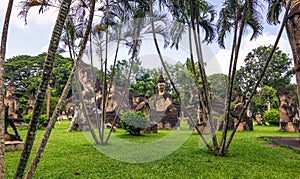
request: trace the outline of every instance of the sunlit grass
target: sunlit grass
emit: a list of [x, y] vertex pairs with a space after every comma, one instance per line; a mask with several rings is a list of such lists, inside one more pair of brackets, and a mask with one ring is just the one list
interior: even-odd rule
[[[70, 121], [65, 121], [60, 124], [56, 124], [34, 178], [299, 178], [299, 172], [298, 172], [300, 157], [299, 152], [295, 150], [280, 146], [270, 147], [267, 145], [269, 141], [260, 139], [261, 136], [292, 136], [297, 137], [300, 133], [289, 133], [279, 132], [278, 127], [274, 126], [255, 126], [254, 132], [237, 132], [231, 146], [227, 157], [218, 157], [211, 154], [201, 143], [198, 135], [191, 135], [185, 143], [178, 149], [169, 155], [159, 160], [145, 163], [130, 163], [124, 162], [110, 158], [100, 152], [94, 147], [94, 143], [90, 143], [82, 132], [66, 132]], [[123, 130], [118, 129], [113, 135], [127, 141], [136, 143], [151, 142], [160, 139], [169, 134], [170, 131], [166, 131], [160, 130], [158, 134], [154, 134], [138, 136], [130, 136]], [[7, 178], [12, 178], [18, 162], [21, 152], [6, 152], [6, 166]], [[43, 134], [44, 130], [39, 130], [37, 134], [36, 141], [40, 141]], [[27, 131], [24, 129], [19, 129], [20, 134], [24, 140]], [[35, 143], [33, 150], [36, 151], [39, 144]], [[221, 132], [218, 132], [218, 140], [220, 137]], [[30, 161], [34, 154], [33, 152]]]

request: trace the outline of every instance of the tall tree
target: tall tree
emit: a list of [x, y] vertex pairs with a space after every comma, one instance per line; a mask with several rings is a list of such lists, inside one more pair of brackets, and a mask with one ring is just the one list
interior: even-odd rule
[[10, 19], [12, 9], [13, 5], [13, 0], [9, 0], [9, 1], [5, 18], [2, 33], [0, 51], [0, 178], [5, 178], [5, 150], [4, 131], [5, 126], [4, 111], [5, 111], [4, 104], [4, 65], [6, 50], [6, 46], [8, 30]]
[[85, 51], [86, 46], [91, 30], [95, 7], [95, 0], [90, 1], [90, 12], [87, 26], [86, 31], [84, 34], [84, 38], [77, 58], [74, 62], [71, 73], [70, 73], [69, 77], [62, 94], [53, 114], [50, 121], [49, 122], [40, 145], [32, 163], [25, 177], [26, 178], [32, 178], [37, 168], [39, 162], [45, 149], [52, 130], [54, 126], [56, 120], [59, 114], [59, 112], [62, 106], [66, 100], [69, 90], [70, 91], [74, 77], [75, 72], [77, 68], [78, 63], [81, 59], [83, 55], [84, 49]]
[[[237, 72], [237, 78], [236, 82], [242, 89], [246, 93], [251, 91], [253, 86], [257, 81], [262, 70], [271, 52], [273, 47], [271, 46], [265, 47], [267, 46], [261, 46], [248, 53], [245, 59], [244, 58], [245, 65], [240, 68]], [[270, 86], [274, 88], [278, 91], [280, 90], [282, 86], [286, 86], [290, 84], [290, 80], [293, 74], [292, 70], [290, 68], [291, 62], [292, 64], [292, 59], [288, 58], [288, 55], [283, 52], [277, 48], [274, 54], [264, 77], [261, 82], [261, 86], [266, 86], [264, 85]]]
[[242, 36], [245, 31], [245, 27], [249, 26], [253, 31], [252, 39], [260, 34], [262, 30], [261, 22], [261, 15], [258, 10], [257, 10], [260, 4], [258, 0], [247, 0], [243, 1], [239, 0], [226, 0], [223, 5], [223, 7], [221, 10], [219, 19], [217, 23], [217, 28], [219, 33], [218, 42], [221, 47], [225, 48], [224, 43], [224, 39], [228, 31], [229, 33], [231, 29], [234, 29], [234, 33], [233, 38], [231, 55], [230, 60], [230, 64], [228, 74], [228, 82], [226, 92], [225, 111], [224, 118], [225, 124], [223, 128], [221, 142], [220, 155], [225, 155], [226, 151], [225, 148], [227, 135], [229, 115], [230, 101], [232, 96], [234, 83], [236, 74], [238, 55], [239, 57], [239, 52]]
[[14, 178], [22, 178], [24, 174], [25, 168], [26, 168], [31, 151], [35, 138], [38, 125], [38, 121], [42, 110], [42, 105], [44, 101], [46, 93], [47, 88], [51, 77], [55, 55], [57, 51], [59, 42], [64, 24], [68, 14], [71, 3], [71, 0], [63, 0], [61, 4], [57, 19], [53, 30], [50, 42], [48, 51], [44, 65], [40, 84], [39, 85], [33, 112], [32, 119], [31, 119], [23, 150], [19, 161], [17, 169], [15, 173]]
[[[296, 77], [297, 87], [298, 100], [298, 104], [300, 104], [300, 55], [299, 57], [300, 51], [300, 19], [300, 1], [298, 0], [294, 0], [292, 1], [291, 2], [291, 7], [288, 16], [286, 24], [286, 30], [289, 41], [292, 51], [294, 62], [294, 69]], [[275, 25], [279, 24], [279, 18], [283, 8], [287, 9], [288, 5], [288, 1], [284, 0], [276, 0], [278, 1], [270, 0], [266, 0], [268, 4], [268, 10], [267, 17], [268, 23]]]
[[[36, 92], [36, 87], [38, 86], [42, 71], [44, 62], [46, 57], [46, 53], [43, 53], [36, 56], [22, 55], [17, 56], [7, 59], [4, 64], [5, 70], [5, 81], [7, 82], [13, 78], [15, 83], [16, 89], [15, 95], [19, 98], [23, 97], [23, 98], [27, 99], [30, 94]], [[72, 63], [69, 58], [65, 58], [60, 55], [55, 55], [55, 62], [53, 67], [53, 71], [51, 79], [53, 80], [50, 86], [56, 90], [52, 92], [51, 96], [59, 97], [62, 92], [72, 67]]]

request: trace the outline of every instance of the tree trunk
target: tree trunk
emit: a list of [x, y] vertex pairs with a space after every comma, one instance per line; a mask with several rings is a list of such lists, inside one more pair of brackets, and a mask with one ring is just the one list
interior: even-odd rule
[[14, 178], [22, 178], [27, 164], [35, 138], [38, 125], [39, 118], [42, 110], [43, 103], [45, 98], [47, 87], [49, 83], [51, 76], [56, 53], [60, 39], [65, 20], [66, 20], [69, 10], [71, 4], [71, 0], [63, 0], [61, 5], [57, 19], [53, 31], [47, 55], [44, 64], [41, 80], [39, 86], [33, 113], [30, 123], [23, 151], [22, 152]]
[[287, 19], [286, 29], [290, 45], [292, 50], [294, 62], [294, 69], [296, 77], [297, 86], [298, 104], [299, 106], [300, 102], [300, 16], [298, 13]]
[[88, 39], [91, 29], [93, 18], [94, 16], [95, 0], [92, 0], [91, 2], [89, 19], [86, 30], [82, 45], [81, 46], [79, 54], [77, 58], [74, 62], [71, 73], [65, 86], [59, 101], [58, 102], [51, 118], [45, 131], [44, 136], [36, 154], [36, 155], [25, 177], [26, 178], [32, 178], [35, 172], [39, 162], [45, 149], [52, 130], [59, 114], [59, 111], [65, 102], [68, 94], [72, 86], [72, 80], [73, 82], [75, 72], [77, 68], [78, 64], [82, 57], [83, 53], [84, 49], [85, 50]]
[[7, 10], [4, 22], [2, 33], [1, 41], [0, 58], [0, 179], [5, 178], [5, 146], [4, 131], [5, 127], [4, 110], [5, 112], [4, 103], [4, 64], [6, 49], [7, 36], [11, 13], [13, 5], [13, 0], [10, 0], [8, 4]]

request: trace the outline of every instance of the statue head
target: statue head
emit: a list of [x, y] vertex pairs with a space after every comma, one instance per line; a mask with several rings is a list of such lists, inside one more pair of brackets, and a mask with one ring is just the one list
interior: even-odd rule
[[287, 104], [288, 103], [290, 98], [289, 97], [289, 93], [286, 87], [284, 86], [283, 85], [279, 92], [279, 98], [281, 103], [283, 104]]
[[160, 78], [159, 76], [157, 83], [158, 81], [158, 87], [159, 93], [164, 93], [165, 91], [165, 87], [166, 83], [165, 85], [165, 79], [164, 79], [162, 74], [161, 73]]
[[35, 102], [35, 97], [33, 93], [31, 93], [29, 97], [28, 102], [29, 106], [33, 107]]
[[237, 103], [235, 104], [242, 102], [243, 101], [243, 97], [242, 92], [240, 88], [240, 86], [237, 90], [235, 95], [234, 96], [234, 103]]

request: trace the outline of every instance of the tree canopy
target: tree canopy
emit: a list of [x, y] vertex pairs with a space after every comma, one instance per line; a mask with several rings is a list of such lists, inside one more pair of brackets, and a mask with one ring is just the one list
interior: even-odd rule
[[[35, 93], [37, 87], [39, 83], [41, 73], [46, 55], [46, 53], [44, 53], [36, 56], [22, 55], [7, 59], [5, 62], [5, 82], [7, 82], [12, 79], [13, 79], [15, 83], [16, 89], [15, 95], [18, 97], [28, 97], [31, 93]], [[61, 93], [69, 75], [70, 71], [72, 67], [72, 62], [67, 58], [62, 57], [61, 55], [57, 55], [55, 61], [53, 70], [51, 87], [53, 87], [52, 94], [54, 96], [59, 97]]]
[[[262, 70], [270, 53], [272, 49], [272, 46], [261, 46], [255, 49], [254, 49], [248, 54], [244, 60], [246, 66], [242, 66], [237, 72], [237, 76], [236, 77], [237, 81], [237, 85], [238, 85], [246, 92], [251, 91], [258, 78], [260, 77]], [[286, 86], [290, 84], [291, 78], [293, 76], [293, 72], [291, 68], [292, 59], [288, 57], [288, 55], [277, 48], [264, 77], [261, 83], [261, 87], [266, 86], [270, 86], [274, 88], [278, 91], [284, 85]]]

